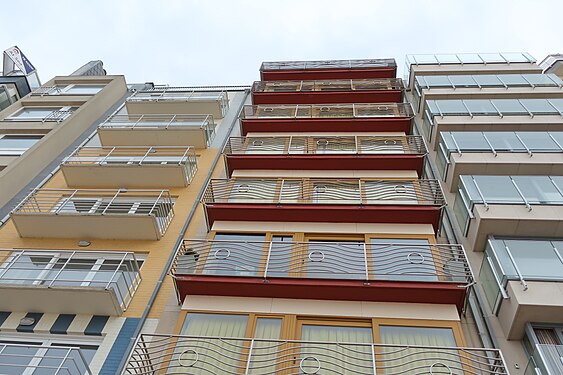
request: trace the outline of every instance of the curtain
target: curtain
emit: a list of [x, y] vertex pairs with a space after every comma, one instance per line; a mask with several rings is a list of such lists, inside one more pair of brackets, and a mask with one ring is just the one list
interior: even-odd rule
[[[319, 374], [373, 374], [372, 353], [372, 329], [368, 327], [355, 327], [320, 325], [303, 324], [301, 332], [301, 340], [305, 341], [300, 345], [300, 352], [293, 362], [292, 369], [299, 370], [300, 365], [305, 372], [313, 373], [320, 366]], [[306, 343], [306, 341], [318, 341], [318, 343]]]
[[[249, 374], [274, 374], [279, 364], [283, 358], [283, 352], [286, 347], [283, 342], [277, 341], [254, 341], [249, 364]], [[282, 319], [276, 318], [257, 318], [256, 323], [254, 338], [258, 339], [275, 340], [279, 340], [281, 331]]]
[[[448, 366], [454, 374], [463, 373], [463, 368], [457, 350], [408, 347], [382, 347], [375, 356], [379, 359], [377, 364], [384, 374], [393, 374], [414, 373], [419, 374], [433, 373], [438, 374], [443, 373], [449, 375]], [[400, 326], [380, 326], [380, 338], [382, 344], [408, 345], [438, 347], [455, 347], [456, 344], [452, 329], [446, 328], [408, 327]]]

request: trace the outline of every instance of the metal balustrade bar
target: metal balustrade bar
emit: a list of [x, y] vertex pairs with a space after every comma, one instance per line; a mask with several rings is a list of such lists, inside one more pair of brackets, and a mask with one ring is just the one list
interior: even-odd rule
[[209, 275], [262, 277], [266, 279], [271, 277], [312, 278], [365, 280], [397, 280], [423, 282], [447, 282], [468, 285], [472, 283], [473, 277], [462, 246], [453, 244], [385, 244], [354, 242], [284, 242], [193, 240], [185, 240], [177, 253], [169, 273], [174, 277], [194, 274]]
[[170, 100], [177, 101], [218, 101], [223, 103], [228, 106], [228, 96], [227, 91], [203, 91], [192, 89], [188, 89], [181, 87], [174, 87], [166, 86], [164, 87], [159, 86], [152, 88], [138, 91], [127, 99], [128, 102], [141, 101], [166, 101]]
[[263, 62], [260, 69], [262, 71], [301, 70], [311, 70], [334, 69], [352, 69], [396, 67], [396, 63], [394, 59], [360, 59], [356, 60], [331, 60], [309, 61], [287, 61]]
[[272, 118], [270, 119], [281, 118], [349, 118], [394, 117], [413, 117], [414, 113], [409, 103], [371, 103], [367, 104], [332, 104], [310, 105], [245, 105], [240, 115], [241, 119]]
[[421, 136], [283, 136], [261, 137], [230, 137], [223, 152], [228, 155], [249, 154], [247, 155], [258, 154], [330, 154], [408, 154], [425, 155], [427, 151]]
[[169, 165], [179, 165], [184, 167], [188, 181], [190, 183], [197, 170], [197, 161], [194, 149], [190, 147], [169, 147], [163, 146], [145, 147], [127, 146], [105, 147], [91, 147], [86, 146], [78, 148], [62, 162], [62, 166], [90, 166], [94, 165], [101, 166], [109, 166], [114, 165], [125, 166], [160, 165], [164, 166]]
[[397, 180], [351, 179], [290, 178], [284, 179], [235, 178], [231, 179], [215, 179], [211, 180], [204, 194], [203, 202], [207, 204], [216, 203], [247, 203], [266, 204], [270, 203], [289, 204], [366, 204], [378, 205], [385, 204], [394, 205], [399, 204], [444, 206], [445, 200], [439, 182], [435, 180]]
[[353, 91], [376, 90], [404, 90], [403, 80], [399, 78], [383, 78], [381, 79], [360, 79], [338, 80], [331, 80], [287, 81], [254, 81], [252, 88], [252, 92], [307, 92], [330, 91]]
[[379, 374], [394, 375], [422, 374], [507, 375], [508, 372], [500, 351], [493, 349], [408, 345], [390, 345], [366, 343], [313, 341], [275, 340], [252, 338], [242, 338], [160, 335], [141, 335], [137, 341], [133, 351], [129, 358], [125, 373], [130, 375], [153, 374], [158, 371], [165, 373], [200, 374], [252, 374], [256, 375], [295, 374], [340, 374], [375, 375]]
[[114, 291], [122, 308], [126, 309], [141, 281], [141, 277], [137, 260], [134, 253], [128, 252], [90, 251], [50, 250], [0, 250], [0, 258], [3, 262], [0, 266], [0, 286], [19, 285], [26, 285], [54, 287], [66, 287], [101, 288]]
[[103, 128], [161, 128], [198, 127], [215, 129], [215, 123], [212, 115], [182, 114], [175, 115], [171, 114], [161, 115], [155, 114], [133, 115], [122, 114], [118, 115], [113, 115], [109, 117], [98, 127]]
[[5, 374], [33, 374], [69, 375], [77, 375], [92, 374], [88, 364], [78, 347], [74, 347], [10, 344], [0, 342], [0, 373]]

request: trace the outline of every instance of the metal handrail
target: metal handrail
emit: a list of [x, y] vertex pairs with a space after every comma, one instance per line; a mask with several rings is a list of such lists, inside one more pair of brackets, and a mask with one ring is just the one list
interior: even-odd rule
[[329, 91], [353, 91], [376, 90], [404, 90], [403, 80], [399, 78], [382, 78], [380, 79], [359, 79], [337, 80], [311, 80], [297, 81], [293, 80], [275, 81], [254, 81], [252, 88], [252, 92], [306, 92]]
[[443, 282], [470, 285], [474, 278], [469, 267], [464, 249], [461, 245], [451, 244], [375, 244], [359, 242], [325, 242], [321, 241], [301, 242], [231, 241], [205, 240], [185, 240], [176, 255], [170, 274], [174, 277], [191, 274], [258, 277], [266, 279], [276, 277], [370, 280], [403, 280], [421, 282]]
[[197, 170], [197, 160], [195, 152], [192, 147], [177, 147], [155, 146], [150, 147], [142, 146], [119, 146], [115, 147], [101, 146], [84, 146], [76, 149], [60, 164], [64, 166], [100, 166], [104, 167], [121, 166], [127, 166], [158, 165], [163, 167], [172, 166], [183, 166], [188, 183], [190, 183]]
[[395, 59], [358, 59], [354, 60], [323, 60], [301, 61], [282, 61], [264, 62], [261, 64], [260, 71], [272, 71], [295, 70], [310, 70], [337, 69], [339, 68], [344, 69], [382, 68], [392, 67], [396, 68], [396, 64]]
[[[371, 205], [394, 204], [445, 206], [444, 196], [438, 180], [386, 180], [362, 178], [334, 179], [310, 178], [312, 179], [296, 178], [277, 179], [273, 178], [234, 178], [232, 179], [212, 179], [208, 185], [203, 200], [204, 204], [223, 203], [239, 203], [262, 204], [276, 202], [280, 204], [354, 204]], [[281, 188], [283, 184], [283, 192]]]
[[370, 103], [368, 104], [330, 104], [308, 105], [245, 105], [240, 115], [240, 119], [277, 118], [366, 118], [389, 117], [403, 117], [411, 118], [415, 115], [409, 103]]
[[[98, 251], [85, 251], [30, 249], [0, 249], [0, 259], [4, 259], [0, 267], [0, 285], [4, 287], [28, 285], [37, 286], [45, 286], [49, 288], [79, 287], [87, 289], [98, 289], [113, 290], [121, 306], [125, 310], [131, 302], [134, 294], [141, 282], [141, 275], [136, 257], [133, 252]], [[96, 264], [100, 259], [120, 261], [116, 264]]]
[[285, 155], [298, 154], [380, 154], [409, 154], [424, 155], [427, 153], [422, 136], [272, 136], [264, 137], [255, 136], [251, 137], [230, 137], [223, 151], [225, 155], [251, 154], [281, 154]]
[[242, 374], [356, 374], [391, 374], [400, 375], [429, 373], [487, 375], [508, 375], [507, 367], [499, 350], [493, 349], [435, 346], [379, 344], [350, 342], [289, 340], [173, 335], [151, 335], [143, 334], [138, 339], [131, 355], [124, 373], [131, 375], [144, 375], [153, 374], [157, 369], [165, 373], [184, 373], [188, 374], [219, 373], [227, 375]]
[[14, 371], [23, 374], [31, 371], [36, 372], [46, 373], [54, 375], [92, 375], [92, 372], [79, 347], [30, 345], [5, 343], [0, 343], [0, 373], [15, 373]]
[[135, 115], [117, 114], [109, 117], [98, 127], [101, 128], [160, 128], [195, 127], [206, 128], [208, 127], [215, 128], [215, 123], [212, 115], [202, 114], [204, 115], [192, 114], [155, 114]]

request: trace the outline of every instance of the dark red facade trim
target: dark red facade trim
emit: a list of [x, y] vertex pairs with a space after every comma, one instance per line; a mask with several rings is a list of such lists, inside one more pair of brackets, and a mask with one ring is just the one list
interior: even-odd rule
[[466, 294], [466, 288], [453, 283], [403, 281], [376, 281], [324, 279], [290, 278], [271, 278], [265, 279], [254, 277], [200, 275], [176, 275], [176, 284], [182, 301], [189, 295], [237, 296], [242, 297], [286, 298], [303, 299], [336, 300], [359, 301], [421, 303], [444, 304], [455, 304], [459, 312], [462, 310]]
[[396, 67], [380, 67], [382, 68], [352, 69], [333, 69], [303, 70], [282, 70], [260, 71], [261, 81], [290, 80], [326, 80], [349, 79], [360, 79], [383, 78], [396, 78]]
[[257, 221], [290, 222], [372, 223], [432, 224], [435, 231], [438, 231], [441, 212], [441, 206], [421, 205], [345, 205], [297, 204], [255, 204], [233, 203], [214, 203], [205, 205], [209, 227], [217, 220], [224, 221]]
[[424, 155], [420, 154], [394, 154], [390, 155], [372, 154], [343, 155], [252, 155], [227, 155], [225, 158], [228, 172], [230, 177], [233, 170], [258, 169], [281, 170], [416, 170], [421, 177], [424, 161]]
[[370, 90], [354, 91], [350, 90], [348, 91], [327, 91], [305, 92], [252, 92], [252, 100], [254, 105], [269, 104], [320, 104], [343, 103], [385, 103], [394, 102], [398, 103], [402, 102], [403, 96], [401, 90]]
[[405, 117], [391, 117], [387, 118], [347, 118], [343, 119], [335, 118], [284, 119], [272, 119], [268, 118], [250, 119], [241, 119], [241, 132], [244, 137], [250, 132], [274, 132], [281, 133], [316, 132], [324, 132], [324, 133], [337, 132], [403, 132], [408, 135], [411, 133], [411, 118]]

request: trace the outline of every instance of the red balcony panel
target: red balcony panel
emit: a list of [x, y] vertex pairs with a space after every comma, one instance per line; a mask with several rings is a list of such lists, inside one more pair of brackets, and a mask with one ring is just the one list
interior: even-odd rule
[[466, 295], [466, 288], [454, 283], [403, 281], [375, 281], [353, 280], [286, 278], [270, 278], [229, 276], [195, 275], [176, 275], [175, 281], [182, 301], [189, 295], [237, 296], [242, 297], [286, 298], [307, 299], [390, 302], [455, 304], [461, 313]]
[[367, 90], [363, 91], [347, 91], [291, 92], [252, 92], [252, 98], [253, 104], [257, 105], [266, 104], [318, 104], [341, 103], [374, 103], [393, 102], [400, 103], [403, 99], [403, 94], [402, 90]]
[[245, 155], [226, 155], [225, 159], [229, 176], [231, 176], [233, 170], [258, 169], [285, 170], [416, 170], [419, 176], [421, 176], [424, 162], [424, 155], [411, 155], [399, 154], [387, 155], [367, 154], [345, 155], [257, 155], [247, 154]]
[[366, 205], [360, 206], [352, 204], [348, 205], [308, 204], [255, 204], [233, 203], [209, 203], [205, 205], [209, 228], [216, 220], [225, 221], [262, 221], [285, 222], [321, 222], [342, 223], [346, 222], [353, 223], [383, 223], [432, 224], [435, 231], [438, 231], [441, 214], [441, 206], [407, 205]]
[[355, 69], [320, 69], [312, 70], [306, 69], [284, 70], [261, 70], [260, 75], [262, 81], [293, 80], [324, 80], [347, 79], [362, 79], [385, 78], [392, 78], [396, 77], [396, 67], [379, 67], [377, 68]]
[[296, 119], [292, 118], [286, 119], [273, 119], [269, 118], [249, 119], [241, 119], [241, 131], [242, 135], [246, 135], [251, 132], [253, 133], [266, 132], [286, 133], [311, 132], [348, 132], [352, 131], [360, 133], [363, 132], [403, 132], [406, 134], [411, 134], [411, 117], [390, 118], [345, 118], [341, 119], [335, 118], [318, 118]]

